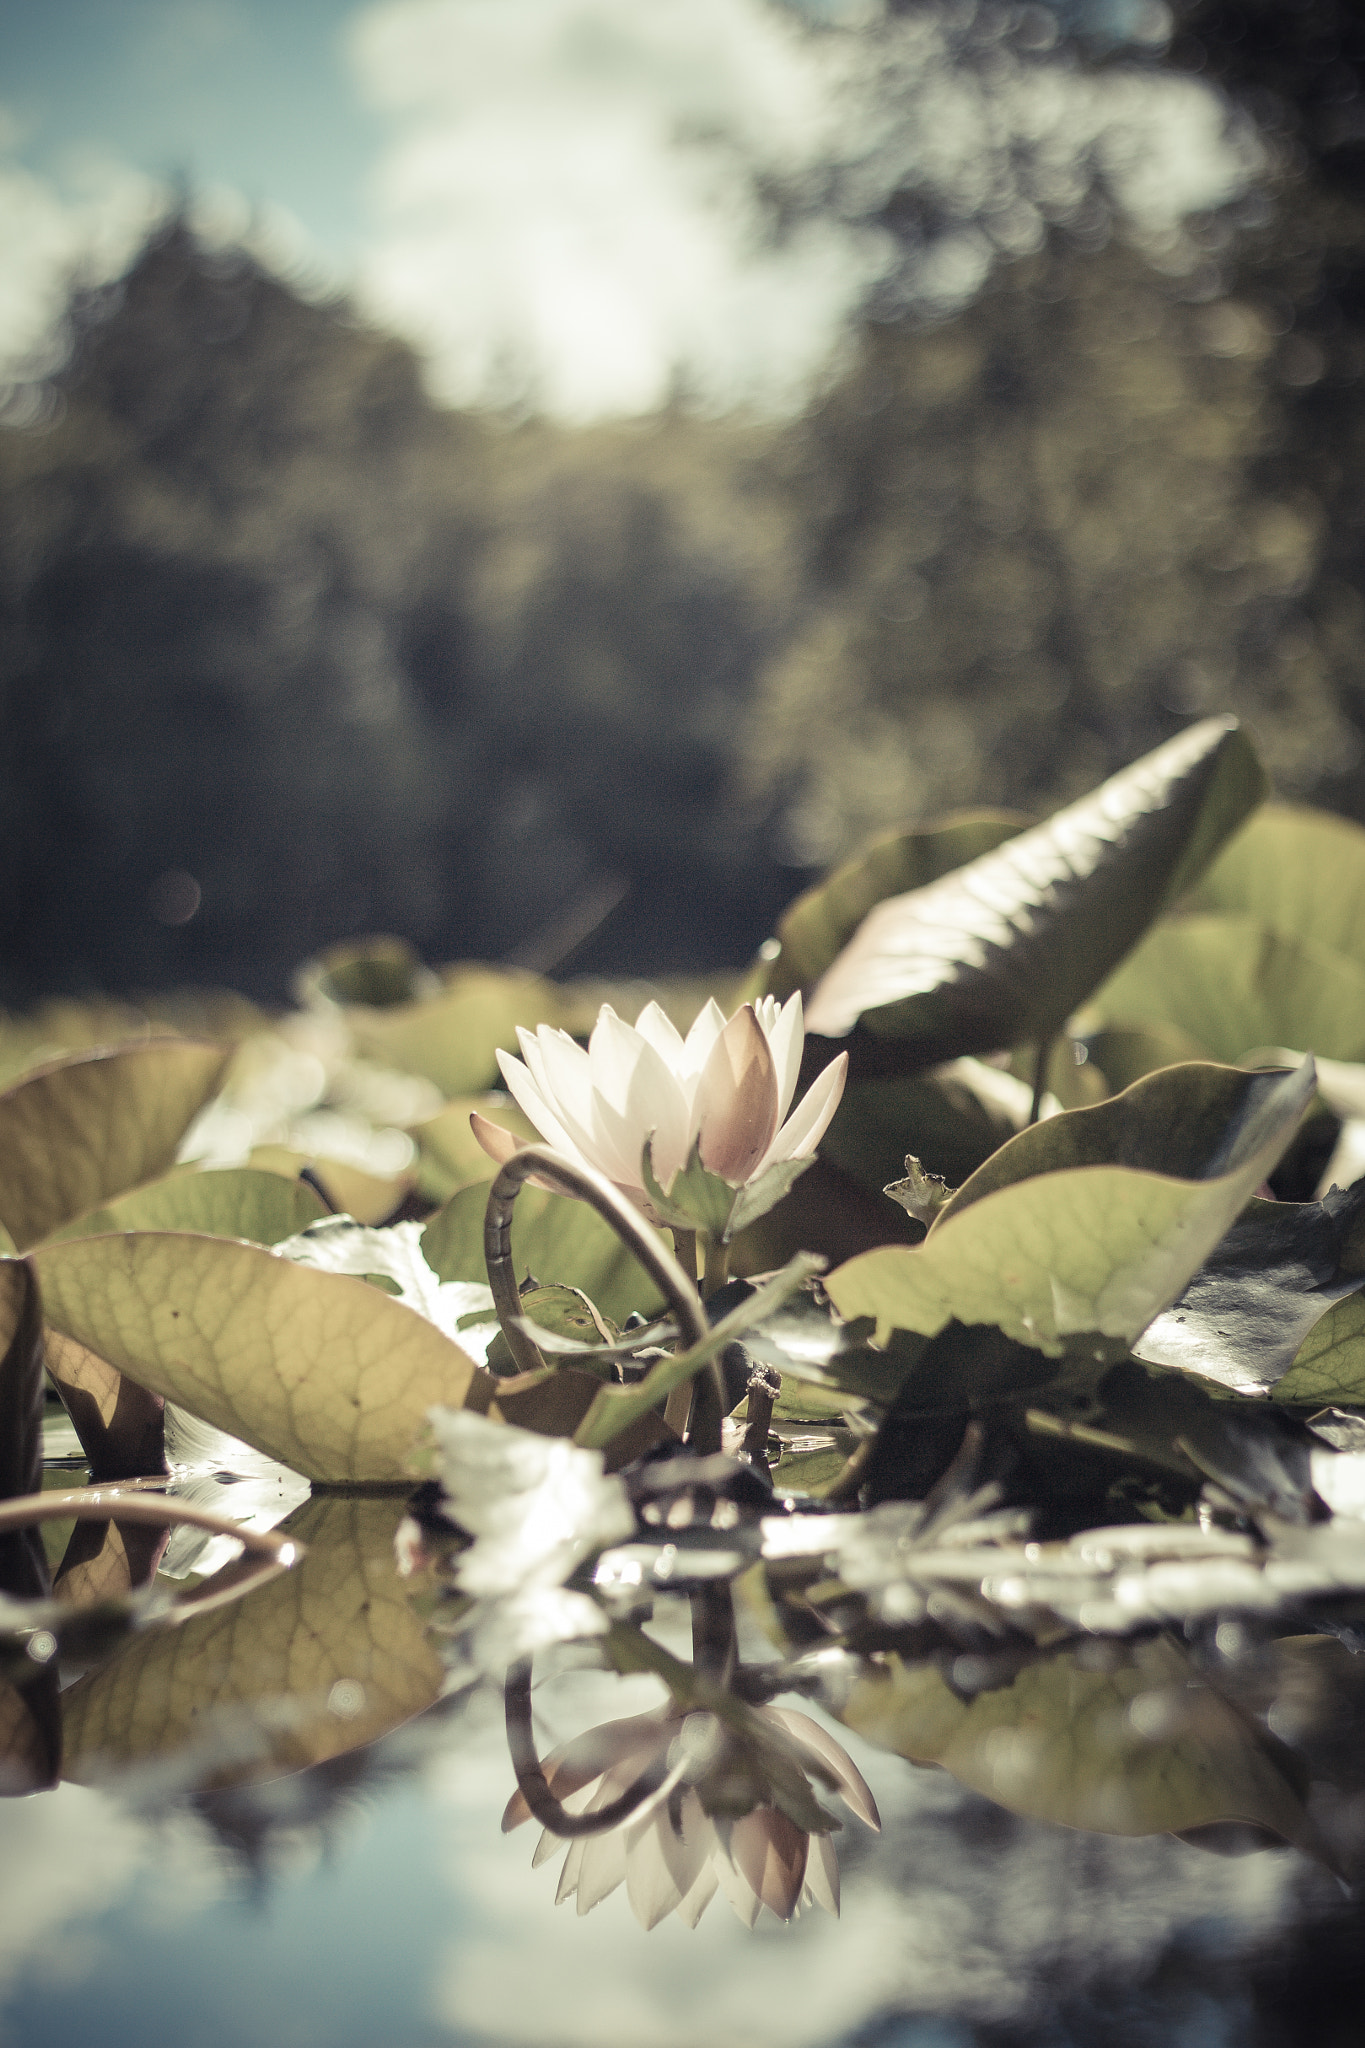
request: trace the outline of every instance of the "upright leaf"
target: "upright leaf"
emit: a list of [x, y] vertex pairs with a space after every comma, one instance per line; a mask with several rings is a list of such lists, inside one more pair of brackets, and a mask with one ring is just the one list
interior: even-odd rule
[[[1017, 1341], [1058, 1356], [1069, 1336], [1092, 1332], [1131, 1343], [1182, 1290], [1290, 1141], [1315, 1090], [1311, 1061], [1295, 1073], [1244, 1077], [1250, 1083], [1225, 1155], [1208, 1158], [1203, 1177], [1186, 1179], [1120, 1165], [1087, 1164], [1013, 1181], [941, 1214], [921, 1246], [889, 1246], [863, 1254], [827, 1277], [825, 1289], [845, 1317], [872, 1316], [881, 1330], [897, 1326], [933, 1336], [950, 1321], [992, 1324]], [[1051, 1121], [1079, 1126], [1103, 1113], [1094, 1108]]]
[[222, 1046], [170, 1039], [152, 1040], [60, 1060], [33, 1071], [0, 1095], [0, 1217], [19, 1249], [25, 1249], [73, 1217], [168, 1169], [193, 1118], [216, 1090], [230, 1053]]
[[33, 1252], [50, 1323], [129, 1377], [316, 1482], [400, 1482], [431, 1404], [461, 1405], [473, 1381], [475, 1365], [452, 1341], [415, 1311], [360, 1279], [306, 1268], [247, 1243], [187, 1234], [138, 1233], [59, 1241]]
[[1249, 742], [1231, 720], [1213, 718], [1191, 728], [1049, 820], [931, 885], [877, 905], [819, 983], [806, 1011], [811, 1033], [842, 1038], [860, 1021], [877, 1038], [893, 1040], [908, 1065], [928, 1065], [954, 1054], [982, 1052], [1050, 1036], [1133, 945], [1164, 905], [1189, 884], [1264, 793], [1264, 777]]

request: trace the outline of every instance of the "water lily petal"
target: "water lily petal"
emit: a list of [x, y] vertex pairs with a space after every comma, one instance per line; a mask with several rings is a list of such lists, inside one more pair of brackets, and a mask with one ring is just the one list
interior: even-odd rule
[[842, 1745], [809, 1716], [776, 1705], [763, 1710], [766, 1718], [776, 1721], [800, 1745], [812, 1752], [836, 1778], [840, 1795], [850, 1810], [872, 1830], [880, 1832], [880, 1818], [873, 1793]]
[[645, 1140], [654, 1133], [653, 1163], [661, 1184], [667, 1186], [687, 1156], [690, 1134], [687, 1100], [679, 1082], [655, 1047], [605, 1006], [591, 1036], [589, 1050], [594, 1082], [594, 1131], [621, 1161], [621, 1170], [611, 1175], [638, 1189], [642, 1188], [640, 1158]]
[[745, 1927], [753, 1929], [764, 1902], [719, 1842], [710, 1862], [719, 1886], [736, 1916]]
[[838, 1858], [831, 1838], [827, 1836], [811, 1836], [806, 1871], [805, 1890], [803, 1896], [835, 1917], [839, 1917], [840, 1897], [840, 1882]]
[[519, 1027], [518, 1037], [526, 1064], [547, 1103], [552, 1106], [570, 1131], [586, 1136], [592, 1129], [592, 1084], [588, 1054], [566, 1032], [543, 1025], [533, 1034]]
[[[552, 1752], [541, 1765], [549, 1787], [563, 1803], [609, 1769], [646, 1757], [674, 1732], [658, 1710], [594, 1726]], [[519, 1788], [510, 1798], [502, 1818], [502, 1832], [506, 1834], [532, 1816]]]
[[669, 1829], [668, 1815], [656, 1813], [632, 1838], [626, 1860], [627, 1891], [632, 1910], [641, 1927], [648, 1933], [681, 1903], [683, 1892], [674, 1879], [660, 1839], [660, 1827]]
[[764, 998], [765, 1006], [771, 1003], [773, 1014], [770, 1022], [760, 1009], [760, 1020], [768, 1039], [778, 1079], [778, 1122], [785, 1118], [792, 1102], [799, 1074], [804, 1042], [804, 1026], [801, 994], [797, 990], [780, 1010], [773, 998]]
[[655, 1000], [646, 1005], [637, 1018], [635, 1028], [659, 1053], [674, 1074], [683, 1071], [685, 1056], [685, 1042], [670, 1018]]
[[684, 1042], [685, 1060], [681, 1070], [683, 1077], [694, 1085], [705, 1067], [715, 1043], [726, 1027], [725, 1013], [713, 997], [709, 999], [692, 1024]]
[[709, 1858], [693, 1885], [677, 1907], [677, 1917], [691, 1929], [695, 1929], [706, 1907], [715, 1893], [719, 1883], [716, 1868]]
[[671, 1814], [666, 1805], [654, 1818], [662, 1855], [681, 1899], [688, 1895], [701, 1873], [709, 1864], [711, 1854], [716, 1845], [716, 1836], [695, 1792], [689, 1789], [681, 1800], [678, 1813], [679, 1826], [675, 1831]]
[[746, 1181], [766, 1155], [778, 1126], [778, 1080], [770, 1048], [752, 1006], [746, 1004], [735, 1014], [716, 1041], [699, 1081], [693, 1103], [693, 1122], [699, 1138], [702, 1162], [709, 1171], [738, 1186]]
[[605, 1833], [587, 1838], [577, 1880], [576, 1912], [581, 1917], [617, 1889], [628, 1876], [627, 1844], [622, 1829], [616, 1828]]
[[763, 1161], [764, 1165], [807, 1156], [814, 1151], [839, 1106], [846, 1080], [848, 1055], [842, 1052], [822, 1071], [769, 1147]]
[[574, 1140], [564, 1122], [544, 1097], [528, 1068], [513, 1056], [498, 1049], [497, 1056], [500, 1070], [509, 1092], [547, 1143], [576, 1159], [587, 1161], [581, 1147]]
[[571, 1842], [564, 1864], [557, 1889], [555, 1903], [563, 1904], [576, 1893], [585, 1850], [592, 1837], [582, 1837]]
[[506, 1163], [518, 1150], [523, 1149], [527, 1141], [520, 1138], [476, 1112], [471, 1112], [470, 1125], [474, 1136], [486, 1154], [500, 1164]]
[[730, 1851], [733, 1862], [756, 1894], [781, 1920], [788, 1920], [800, 1898], [805, 1879], [809, 1837], [776, 1807], [760, 1807], [736, 1822], [731, 1832]]

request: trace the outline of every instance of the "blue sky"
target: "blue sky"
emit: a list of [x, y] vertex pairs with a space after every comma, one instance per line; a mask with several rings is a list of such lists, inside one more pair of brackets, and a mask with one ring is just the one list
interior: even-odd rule
[[[297, 283], [348, 289], [361, 313], [406, 336], [420, 352], [434, 397], [460, 405], [520, 399], [570, 420], [650, 411], [680, 379], [705, 405], [781, 412], [800, 403], [834, 360], [866, 291], [893, 272], [906, 303], [934, 317], [965, 303], [998, 262], [1028, 251], [1075, 203], [1092, 161], [1105, 165], [1122, 226], [1176, 261], [1183, 216], [1231, 197], [1255, 172], [1255, 151], [1203, 85], [1127, 64], [1097, 75], [1003, 46], [986, 66], [961, 59], [963, 9], [929, 5], [893, 30], [890, 92], [869, 47], [881, 0], [395, 0], [0, 0], [0, 380], [44, 367], [70, 273], [117, 275], [183, 178], [207, 236], [239, 240]], [[853, 167], [852, 202], [773, 240], [756, 183], [817, 185], [831, 162]], [[905, 184], [923, 190], [948, 228], [910, 267], [874, 221], [879, 198]], [[1160, 0], [1122, 0], [1139, 19], [1162, 22]]]

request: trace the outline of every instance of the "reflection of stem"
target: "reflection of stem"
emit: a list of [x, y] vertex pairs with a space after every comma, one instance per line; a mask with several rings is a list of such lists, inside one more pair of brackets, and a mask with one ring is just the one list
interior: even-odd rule
[[660, 1756], [628, 1789], [603, 1808], [591, 1813], [570, 1814], [552, 1791], [536, 1751], [531, 1714], [531, 1658], [526, 1658], [510, 1666], [505, 1685], [505, 1717], [509, 1752], [520, 1791], [534, 1817], [553, 1833], [568, 1839], [608, 1832], [635, 1811], [658, 1789], [664, 1774], [664, 1759]]
[[67, 1491], [47, 1491], [0, 1502], [0, 1532], [47, 1520], [114, 1521], [161, 1526], [191, 1525], [240, 1540], [246, 1550], [288, 1565], [303, 1554], [303, 1546], [293, 1539], [276, 1535], [273, 1531], [253, 1531], [223, 1515], [171, 1499], [143, 1492], [125, 1492], [117, 1487], [98, 1487]]
[[[493, 1303], [518, 1371], [543, 1371], [545, 1363], [536, 1345], [518, 1326], [521, 1309], [511, 1250], [511, 1226], [514, 1204], [522, 1186], [532, 1178], [556, 1192], [584, 1201], [608, 1222], [664, 1294], [677, 1321], [683, 1349], [701, 1342], [710, 1330], [693, 1277], [667, 1251], [633, 1207], [605, 1177], [546, 1146], [526, 1146], [501, 1167], [490, 1189], [485, 1218], [484, 1251]], [[724, 1385], [719, 1361], [713, 1361], [708, 1371], [722, 1410]], [[693, 1388], [684, 1388], [689, 1410], [693, 1407]], [[718, 1435], [716, 1445], [697, 1443], [702, 1452], [719, 1447]]]
[[729, 1247], [708, 1233], [705, 1238], [705, 1260], [702, 1290], [704, 1298], [708, 1298], [728, 1281]]
[[724, 1687], [729, 1686], [734, 1670], [737, 1646], [733, 1599], [729, 1581], [709, 1583], [691, 1594], [691, 1606], [694, 1672]]

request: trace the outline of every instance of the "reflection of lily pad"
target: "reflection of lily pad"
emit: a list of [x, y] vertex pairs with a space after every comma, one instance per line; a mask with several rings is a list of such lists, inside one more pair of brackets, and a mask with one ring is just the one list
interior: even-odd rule
[[932, 1665], [906, 1665], [892, 1653], [856, 1684], [840, 1717], [861, 1735], [915, 1761], [939, 1763], [963, 1783], [1018, 1814], [1106, 1834], [1145, 1835], [1237, 1821], [1269, 1829], [1287, 1842], [1321, 1852], [1300, 1796], [1251, 1724], [1196, 1675], [1184, 1651], [1166, 1637], [1098, 1654], [1079, 1649], [1028, 1665], [1012, 1683], [963, 1700]]
[[194, 1116], [215, 1091], [228, 1057], [227, 1047], [161, 1039], [73, 1057], [36, 1070], [0, 1094], [0, 1218], [21, 1250], [75, 1216], [168, 1169]]
[[299, 1266], [259, 1247], [224, 1239], [176, 1233], [137, 1233], [53, 1242], [33, 1254], [50, 1323], [130, 1377], [315, 1481], [399, 1481], [407, 1475], [407, 1459], [431, 1404], [462, 1405], [475, 1365], [450, 1339], [417, 1312], [360, 1279]]
[[67, 1776], [81, 1783], [111, 1767], [162, 1759], [172, 1779], [207, 1785], [273, 1777], [359, 1747], [433, 1703], [440, 1691], [444, 1670], [394, 1566], [393, 1536], [402, 1508], [389, 1500], [334, 1498], [307, 1503], [284, 1526], [308, 1547], [294, 1571], [245, 1596], [240, 1602], [132, 1641], [116, 1661], [75, 1684], [63, 1696]]

